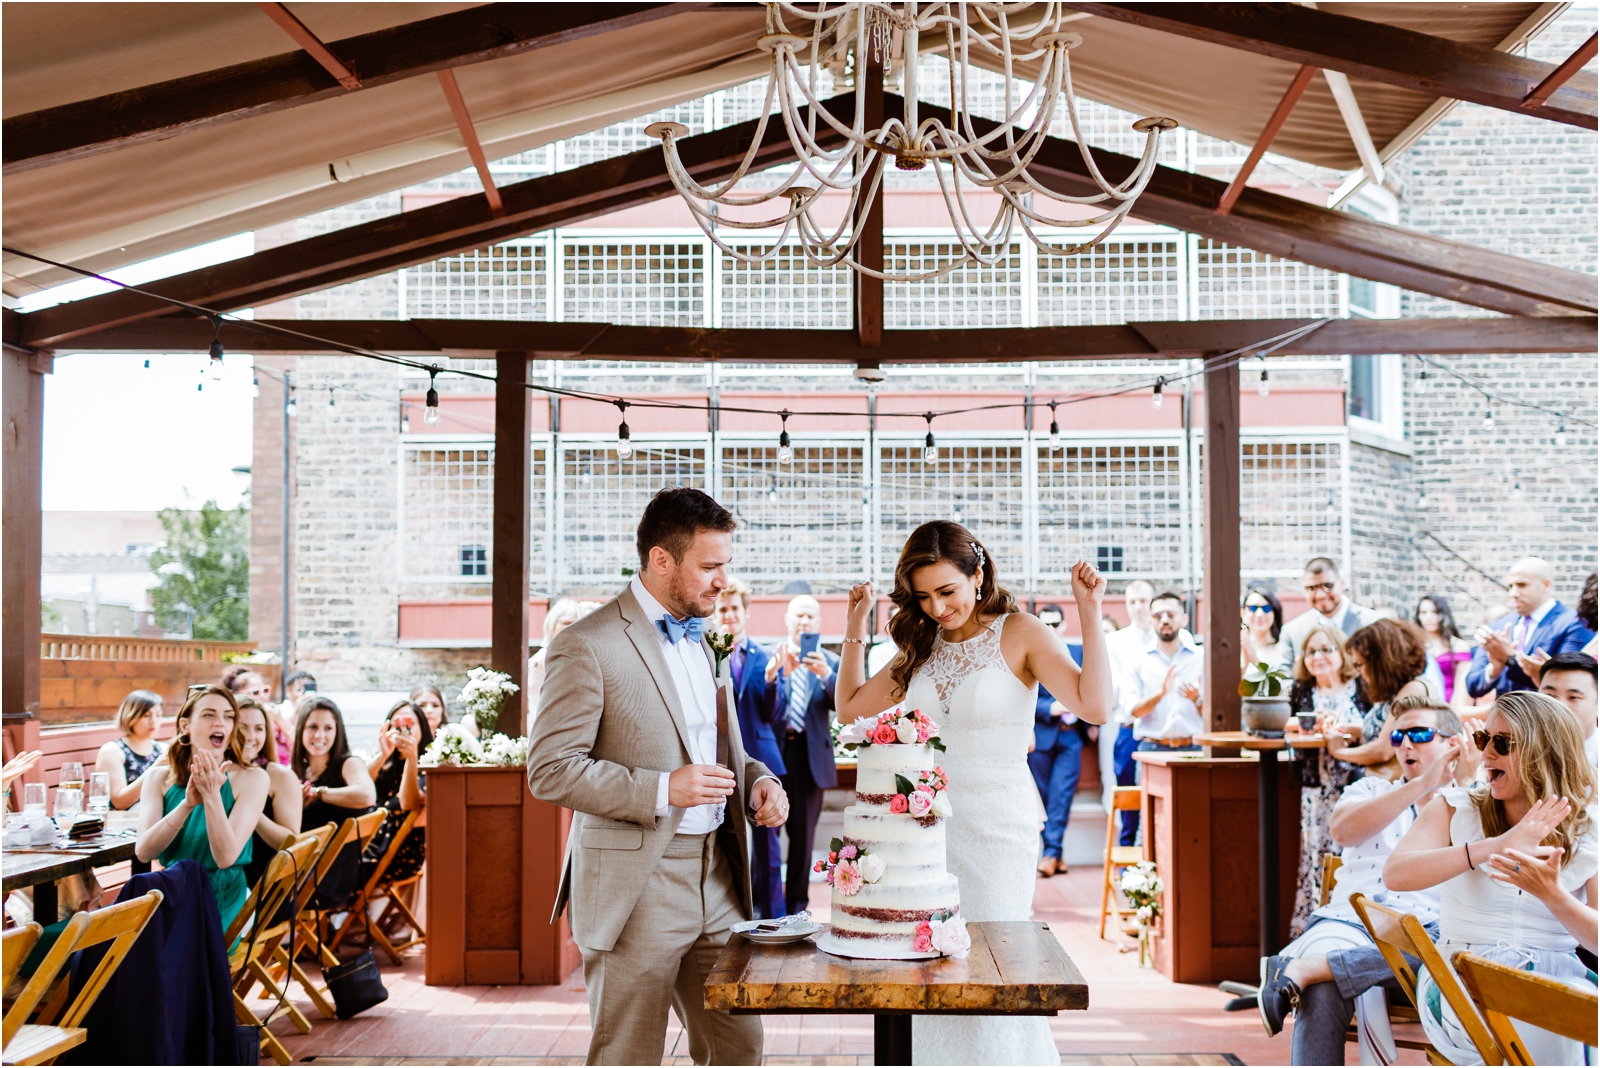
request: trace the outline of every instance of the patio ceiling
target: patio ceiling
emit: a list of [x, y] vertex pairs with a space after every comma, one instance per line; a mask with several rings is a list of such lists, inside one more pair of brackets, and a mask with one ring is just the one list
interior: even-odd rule
[[[252, 4], [162, 4], [10, 4], [3, 8], [5, 197], [3, 220], [8, 245], [102, 270], [287, 220], [463, 169], [469, 157], [433, 71], [453, 68], [487, 155], [495, 159], [753, 79], [766, 69], [754, 42], [763, 29], [763, 10], [755, 4], [295, 4], [292, 12], [362, 79], [362, 88], [347, 91]], [[1541, 30], [1565, 5], [1521, 3], [1328, 3], [1302, 17], [1292, 5], [1258, 5], [1282, 17], [1251, 37], [1235, 25], [1229, 43], [1198, 39], [1222, 32], [1156, 28], [1138, 13], [1093, 14], [1071, 24], [1086, 40], [1072, 55], [1079, 94], [1131, 110], [1172, 115], [1203, 134], [1251, 143], [1306, 56], [1283, 51], [1305, 17], [1385, 24], [1363, 66], [1331, 46], [1318, 62], [1346, 68], [1373, 139], [1386, 148], [1415, 135], [1441, 112], [1431, 86], [1471, 96], [1488, 72], [1499, 71], [1501, 89], [1554, 68], [1497, 53]], [[1328, 87], [1319, 77], [1296, 108], [1272, 150], [1306, 162], [1348, 171], [1359, 163]], [[1423, 34], [1456, 61], [1426, 80], [1395, 57], [1395, 34]], [[1550, 101], [1549, 115], [1594, 125], [1594, 76], [1581, 74]], [[3, 289], [14, 296], [67, 278], [62, 272], [8, 256]], [[1194, 21], [1220, 5], [1186, 4]], [[1095, 11], [1140, 5], [1083, 5]]]

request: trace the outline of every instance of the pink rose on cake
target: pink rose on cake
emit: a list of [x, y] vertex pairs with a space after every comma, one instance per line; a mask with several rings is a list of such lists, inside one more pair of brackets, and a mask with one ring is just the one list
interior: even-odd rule
[[834, 886], [841, 895], [849, 897], [858, 894], [863, 883], [861, 872], [855, 861], [844, 860], [839, 862], [834, 868], [832, 873]]
[[927, 921], [920, 922], [916, 929], [912, 948], [914, 952], [922, 953], [933, 952], [934, 948], [932, 940], [933, 933], [931, 924]]
[[881, 722], [873, 732], [872, 741], [876, 744], [884, 745], [896, 743], [899, 739], [897, 731], [894, 725]]
[[917, 789], [911, 793], [908, 799], [908, 811], [914, 817], [922, 817], [928, 815], [934, 804], [934, 793], [925, 789]]
[[896, 793], [890, 802], [890, 810], [894, 813], [905, 813], [908, 809], [908, 799], [905, 793]]
[[971, 939], [964, 920], [960, 917], [945, 911], [942, 919], [937, 917], [928, 924], [930, 931], [929, 940], [932, 948], [941, 954], [959, 959], [967, 957], [971, 944]]

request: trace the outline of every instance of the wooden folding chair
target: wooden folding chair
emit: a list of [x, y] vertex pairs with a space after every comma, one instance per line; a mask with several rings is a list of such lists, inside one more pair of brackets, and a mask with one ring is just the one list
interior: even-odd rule
[[[304, 840], [313, 840], [318, 844], [313, 856], [300, 872], [297, 883], [292, 892], [294, 900], [292, 907], [286, 905], [279, 912], [290, 911], [296, 918], [297, 925], [305, 913], [306, 905], [327, 869], [330, 853], [337, 850], [334, 840], [337, 836], [335, 824], [329, 823], [320, 827], [300, 832], [285, 840], [284, 849]], [[288, 977], [300, 983], [319, 1012], [327, 1018], [333, 1018], [333, 1009], [324, 989], [317, 986], [303, 970], [298, 961], [292, 959], [281, 939], [272, 948], [266, 967], [274, 983], [283, 984]], [[247, 999], [256, 982], [252, 977], [238, 993]], [[294, 933], [297, 937], [303, 935], [310, 945], [311, 933], [297, 929]], [[291, 945], [297, 940], [290, 938]]]
[[[373, 872], [357, 896], [346, 920], [335, 937], [333, 945], [337, 947], [351, 921], [359, 916], [366, 928], [369, 944], [376, 944], [396, 966], [401, 963], [400, 951], [425, 941], [426, 933], [421, 923], [399, 893], [402, 889], [417, 885], [423, 876], [421, 871], [397, 880], [388, 880], [387, 873], [400, 848], [411, 834], [421, 815], [421, 810], [414, 810], [407, 813]], [[397, 945], [383, 931], [383, 925], [395, 916], [401, 917], [412, 931], [411, 937]], [[380, 901], [385, 903], [375, 922], [371, 919], [370, 906]]]
[[1600, 1043], [1600, 995], [1542, 975], [1496, 963], [1461, 950], [1451, 958], [1462, 983], [1483, 1018], [1506, 1064], [1523, 1066], [1535, 1064], [1513, 1024], [1515, 1019], [1592, 1047]]
[[1113, 790], [1112, 809], [1107, 815], [1107, 829], [1105, 847], [1099, 937], [1104, 939], [1107, 919], [1111, 916], [1115, 917], [1116, 940], [1119, 950], [1123, 947], [1123, 920], [1134, 915], [1136, 910], [1121, 905], [1116, 881], [1122, 870], [1145, 860], [1140, 846], [1122, 846], [1117, 844], [1121, 821], [1118, 817], [1119, 812], [1140, 810], [1142, 803], [1142, 789], [1138, 786], [1117, 786]]
[[[80, 912], [73, 916], [5, 1016], [3, 1024], [3, 1052], [0, 1057], [7, 1064], [46, 1064], [83, 1042], [87, 1032], [80, 1025], [164, 898], [160, 891], [154, 890], [138, 898], [91, 912]], [[64, 1000], [68, 985], [67, 966], [73, 953], [109, 941], [110, 946], [75, 998], [58, 1014], [54, 1008]], [[37, 1021], [28, 1021], [38, 1008]], [[49, 997], [59, 989], [61, 996]]]
[[0, 937], [0, 960], [3, 960], [3, 970], [0, 970], [0, 990], [9, 990], [12, 982], [16, 977], [21, 966], [36, 945], [43, 929], [41, 925], [35, 922], [31, 922], [25, 925], [7, 930]]
[[[302, 877], [310, 873], [321, 842], [313, 835], [289, 842], [277, 853], [224, 934], [224, 943], [231, 946], [238, 942], [230, 954], [229, 964], [236, 1019], [242, 1024], [260, 1028], [262, 1050], [280, 1064], [290, 1064], [289, 1053], [250, 1008], [244, 997], [259, 982], [284, 1010], [299, 1031], [306, 1034], [312, 1027], [269, 971], [274, 951], [293, 928], [292, 896]], [[242, 937], [248, 927], [249, 937]]]
[[1318, 907], [1325, 907], [1329, 902], [1336, 882], [1338, 870], [1342, 867], [1342, 859], [1339, 855], [1327, 854], [1322, 859]]
[[[1444, 1000], [1455, 1013], [1486, 1064], [1495, 1065], [1502, 1061], [1492, 1036], [1474, 1008], [1467, 994], [1416, 916], [1376, 904], [1358, 892], [1350, 898], [1352, 905], [1384, 957], [1402, 990], [1414, 1006], [1421, 1006], [1417, 992], [1417, 977], [1404, 955], [1408, 954], [1421, 962], [1435, 982]], [[1397, 1042], [1396, 1046], [1423, 1050], [1432, 1064], [1443, 1065], [1452, 1063], [1430, 1043]]]
[[[387, 808], [380, 806], [373, 811], [346, 821], [346, 826], [353, 828], [351, 838], [345, 849], [353, 849], [359, 857], [364, 855], [367, 848], [390, 814]], [[335, 952], [352, 930], [351, 921], [356, 919], [361, 902], [364, 886], [358, 886], [349, 906], [345, 920], [332, 931], [327, 942], [327, 950]], [[332, 964], [338, 962], [335, 955]]]

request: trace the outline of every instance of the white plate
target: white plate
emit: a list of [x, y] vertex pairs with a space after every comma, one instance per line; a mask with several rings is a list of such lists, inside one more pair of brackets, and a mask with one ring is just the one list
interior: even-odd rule
[[733, 930], [743, 937], [758, 944], [767, 945], [782, 945], [800, 942], [822, 930], [824, 925], [811, 921], [803, 921], [787, 925], [774, 931], [746, 930], [739, 930], [737, 924]]

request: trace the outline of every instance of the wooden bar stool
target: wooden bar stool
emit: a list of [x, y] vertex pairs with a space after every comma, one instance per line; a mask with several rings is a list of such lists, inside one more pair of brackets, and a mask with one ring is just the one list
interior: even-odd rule
[[1123, 869], [1137, 864], [1144, 860], [1142, 848], [1138, 846], [1123, 846], [1116, 844], [1120, 828], [1119, 812], [1138, 811], [1142, 806], [1142, 789], [1138, 786], [1119, 786], [1114, 789], [1111, 811], [1107, 813], [1107, 829], [1105, 846], [1099, 936], [1103, 940], [1108, 917], [1115, 916], [1116, 941], [1120, 950], [1124, 942], [1123, 919], [1135, 915], [1135, 910], [1121, 905], [1116, 880]]

